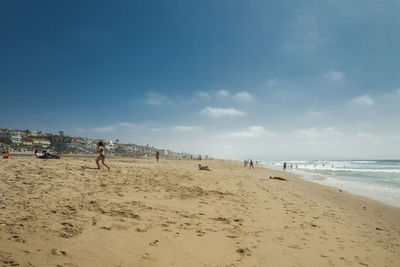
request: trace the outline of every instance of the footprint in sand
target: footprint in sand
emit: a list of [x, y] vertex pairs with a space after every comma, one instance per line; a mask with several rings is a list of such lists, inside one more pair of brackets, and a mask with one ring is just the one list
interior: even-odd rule
[[251, 256], [251, 251], [247, 248], [239, 248], [235, 251], [238, 253], [243, 256], [245, 255], [247, 256]]
[[154, 240], [154, 241], [149, 243], [150, 246], [158, 246], [159, 241], [158, 240]]
[[145, 253], [142, 257], [142, 259], [149, 259], [150, 257], [149, 253]]
[[68, 254], [64, 251], [56, 249], [52, 249], [51, 254], [57, 256], [63, 255], [67, 255]]
[[207, 233], [201, 230], [197, 230], [196, 232], [198, 236], [203, 236]]
[[17, 235], [13, 235], [12, 238], [13, 240], [14, 238], [14, 241], [18, 242], [25, 243], [25, 241], [22, 237]]

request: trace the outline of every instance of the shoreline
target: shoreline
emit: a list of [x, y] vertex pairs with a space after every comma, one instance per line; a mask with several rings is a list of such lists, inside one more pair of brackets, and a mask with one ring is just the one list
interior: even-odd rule
[[[260, 166], [263, 168], [269, 171], [271, 171], [279, 173], [283, 176], [287, 176], [284, 174], [290, 174], [290, 175], [293, 179], [297, 179], [298, 181], [308, 183], [306, 184], [316, 185], [319, 187], [329, 189], [329, 191], [336, 191], [346, 196], [346, 198], [351, 198], [358, 201], [365, 202], [370, 202], [371, 205], [378, 206], [386, 207], [391, 209], [398, 210], [400, 213], [400, 207], [399, 207], [392, 205], [373, 199], [367, 197], [362, 195], [355, 194], [331, 185], [322, 184], [315, 181], [309, 180], [305, 178], [300, 174], [297, 174], [293, 172], [280, 170], [277, 170], [263, 166]], [[258, 164], [261, 165], [263, 164]]]
[[[283, 172], [288, 172], [297, 175], [300, 179], [314, 183], [324, 186], [331, 187], [342, 191], [352, 195], [362, 197], [374, 201], [378, 202], [385, 205], [397, 208], [400, 208], [400, 202], [398, 203], [394, 200], [383, 199], [374, 197], [376, 195], [371, 195], [371, 192], [359, 190], [357, 190], [354, 188], [343, 185], [329, 183], [327, 180], [330, 179], [334, 179], [338, 182], [346, 183], [347, 182], [353, 183], [358, 183], [362, 186], [369, 186], [373, 184], [366, 181], [360, 181], [356, 182], [349, 180], [343, 179], [345, 176], [341, 179], [339, 179], [335, 176], [327, 174], [316, 172], [308, 171], [304, 169], [298, 169], [300, 170], [295, 169], [291, 170], [279, 170]], [[267, 164], [261, 164], [266, 168], [276, 170], [272, 168]], [[378, 182], [376, 185], [381, 186]]]
[[[0, 161], [0, 170], [3, 174], [0, 178], [0, 248], [0, 260], [19, 264], [23, 266], [63, 265], [80, 266], [188, 266], [221, 265], [250, 266], [333, 266], [400, 266], [400, 208], [388, 206], [379, 202], [339, 191], [335, 188], [304, 180], [293, 174], [266, 168], [257, 163], [254, 170], [245, 169], [242, 162], [223, 160], [201, 160], [202, 164], [210, 166], [211, 172], [197, 170], [198, 161], [184, 160], [162, 160], [157, 164], [154, 159], [120, 158], [107, 157], [112, 171], [95, 170], [95, 155], [75, 158], [66, 157], [59, 160], [42, 160], [25, 157], [17, 157]], [[268, 179], [277, 175], [288, 181]]]

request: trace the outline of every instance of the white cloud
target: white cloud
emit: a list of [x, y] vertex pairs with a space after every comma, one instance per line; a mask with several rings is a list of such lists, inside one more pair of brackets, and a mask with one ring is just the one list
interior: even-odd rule
[[248, 92], [243, 91], [238, 93], [233, 96], [234, 99], [240, 101], [252, 101], [254, 99], [253, 96], [248, 93]]
[[127, 128], [135, 128], [140, 127], [140, 125], [132, 123], [126, 122], [122, 122], [117, 124], [119, 125], [119, 126]]
[[237, 138], [256, 138], [267, 135], [271, 136], [275, 135], [269, 132], [270, 131], [265, 130], [263, 126], [251, 126], [245, 131], [233, 132], [221, 134], [216, 137], [220, 137]]
[[102, 133], [109, 132], [115, 132], [116, 130], [115, 126], [111, 125], [111, 126], [100, 127], [96, 128], [93, 129], [94, 132]]
[[175, 131], [189, 132], [187, 131], [197, 131], [202, 129], [202, 127], [198, 126], [175, 126], [171, 128]]
[[217, 95], [222, 97], [226, 97], [230, 95], [229, 92], [229, 91], [223, 89], [218, 91], [217, 90]]
[[246, 113], [242, 111], [237, 110], [233, 108], [219, 108], [209, 107], [209, 106], [199, 112], [210, 117], [216, 118], [227, 117], [242, 116], [246, 116]]
[[375, 137], [371, 134], [367, 133], [359, 133], [358, 132], [357, 137], [362, 138], [370, 138]]
[[146, 102], [151, 105], [160, 106], [171, 103], [170, 99], [168, 97], [161, 94], [155, 93], [149, 93], [147, 94], [146, 95], [147, 100]]
[[364, 95], [352, 99], [351, 102], [356, 105], [363, 106], [370, 106], [374, 104], [374, 100], [368, 95]]
[[324, 74], [324, 78], [334, 82], [337, 82], [342, 80], [344, 75], [342, 75], [344, 74], [338, 71], [331, 71], [329, 72], [328, 72]]
[[326, 137], [339, 136], [343, 134], [339, 131], [338, 131], [331, 127], [326, 127], [328, 128], [320, 128], [322, 129], [317, 128], [301, 129], [293, 131], [292, 134], [293, 135], [298, 138], [321, 138]]
[[322, 113], [314, 111], [309, 111], [306, 113], [306, 117], [313, 119], [322, 117]]
[[202, 91], [198, 91], [197, 93], [196, 91], [196, 96], [207, 98], [210, 96], [209, 93]]

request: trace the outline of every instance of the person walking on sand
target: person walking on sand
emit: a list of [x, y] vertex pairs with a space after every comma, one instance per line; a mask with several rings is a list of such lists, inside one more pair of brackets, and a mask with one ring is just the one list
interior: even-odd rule
[[156, 157], [155, 155], [157, 163], [159, 162], [159, 160], [160, 154], [158, 150], [156, 153]]
[[254, 169], [253, 161], [250, 159], [249, 164], [249, 169], [252, 169], [250, 168]]
[[105, 165], [110, 171], [110, 167], [105, 163], [105, 158], [104, 145], [103, 141], [99, 141], [101, 142], [98, 142], [98, 147], [96, 151], [94, 151], [94, 153], [98, 153], [99, 155], [96, 160], [96, 163], [99, 170], [100, 168], [100, 166], [99, 161], [101, 160], [103, 165]]

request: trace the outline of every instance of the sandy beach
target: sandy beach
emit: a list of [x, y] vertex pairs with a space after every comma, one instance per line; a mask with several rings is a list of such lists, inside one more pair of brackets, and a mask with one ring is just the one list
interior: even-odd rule
[[[2, 266], [400, 266], [400, 209], [348, 194], [337, 189], [323, 186], [302, 180], [291, 174], [262, 168], [258, 164], [254, 170], [244, 168], [242, 162], [215, 160], [201, 161], [202, 165], [208, 165], [213, 171], [200, 171], [196, 168], [199, 161], [177, 160], [161, 160], [157, 164], [154, 159], [107, 158], [111, 171], [104, 168], [97, 171], [94, 156], [64, 157], [60, 160], [42, 160], [29, 156], [12, 157], [0, 160], [0, 262]], [[287, 180], [272, 179], [268, 177], [279, 177]]]

